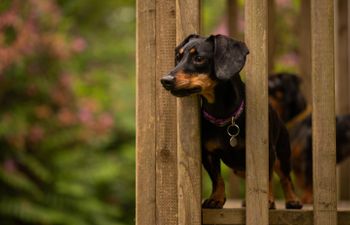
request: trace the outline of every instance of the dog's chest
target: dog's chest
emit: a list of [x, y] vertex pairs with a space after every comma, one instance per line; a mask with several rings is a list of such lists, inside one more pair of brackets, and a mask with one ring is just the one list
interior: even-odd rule
[[245, 166], [245, 139], [241, 137], [237, 137], [237, 144], [234, 148], [230, 144], [230, 136], [226, 135], [221, 135], [223, 136], [216, 136], [208, 137], [204, 140], [203, 141], [205, 151], [206, 151], [210, 154], [214, 154], [219, 156], [222, 161], [228, 166], [233, 169], [238, 170], [244, 170]]

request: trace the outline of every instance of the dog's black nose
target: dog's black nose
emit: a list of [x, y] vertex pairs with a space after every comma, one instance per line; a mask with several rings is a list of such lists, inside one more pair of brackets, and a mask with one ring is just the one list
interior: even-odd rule
[[164, 88], [168, 90], [172, 88], [173, 88], [175, 81], [175, 77], [170, 75], [167, 75], [163, 77], [162, 76], [161, 80], [160, 80]]

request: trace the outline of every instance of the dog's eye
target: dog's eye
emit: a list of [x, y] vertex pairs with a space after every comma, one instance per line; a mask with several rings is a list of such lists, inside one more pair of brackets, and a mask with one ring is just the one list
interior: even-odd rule
[[182, 56], [183, 55], [177, 52], [175, 55], [175, 62], [178, 63], [181, 61]]
[[204, 63], [205, 59], [204, 57], [200, 56], [198, 56], [198, 55], [193, 58], [194, 63], [199, 64], [200, 64]]

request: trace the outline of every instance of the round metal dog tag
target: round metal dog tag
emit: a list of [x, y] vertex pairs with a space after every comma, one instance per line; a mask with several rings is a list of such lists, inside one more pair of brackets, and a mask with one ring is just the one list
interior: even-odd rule
[[231, 136], [230, 140], [230, 144], [232, 147], [236, 147], [238, 143], [237, 138], [236, 140], [235, 136]]

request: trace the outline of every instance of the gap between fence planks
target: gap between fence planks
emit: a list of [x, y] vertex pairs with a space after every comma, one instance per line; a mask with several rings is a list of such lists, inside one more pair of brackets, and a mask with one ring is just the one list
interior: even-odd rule
[[302, 0], [300, 3], [300, 15], [298, 21], [298, 28], [299, 26], [298, 35], [298, 39], [300, 56], [300, 60], [299, 67], [300, 75], [303, 80], [301, 87], [302, 91], [305, 96], [307, 101], [311, 104], [312, 100], [311, 95], [311, 20], [311, 0]]
[[245, 38], [247, 45], [251, 53], [247, 56], [246, 75], [246, 94], [247, 98], [246, 119], [246, 187], [246, 199], [247, 203], [246, 220], [247, 225], [267, 225], [269, 221], [268, 214], [268, 121], [268, 98], [267, 87], [268, 65], [268, 0], [247, 0], [245, 3], [245, 21], [246, 27]]
[[[177, 103], [177, 127], [178, 179], [178, 225], [201, 225], [201, 160], [200, 137], [199, 112], [199, 100], [197, 95], [184, 98], [178, 98]], [[190, 34], [196, 33], [198, 34], [200, 30], [200, 0], [176, 0], [176, 38], [178, 44]]]
[[335, 137], [335, 101], [334, 97], [335, 93], [334, 86], [334, 2], [331, 0], [311, 0], [311, 19], [312, 81], [313, 114], [312, 118], [313, 146], [313, 176], [314, 210], [314, 225], [332, 225], [337, 224], [336, 166]]
[[[336, 14], [335, 17], [336, 21], [335, 34], [335, 59], [336, 67], [335, 65], [336, 87], [336, 114], [341, 115], [346, 114], [350, 112], [350, 106], [349, 101], [350, 97], [349, 84], [350, 78], [348, 62], [349, 62], [349, 53], [349, 23], [348, 19], [350, 19], [349, 13], [349, 9], [350, 5], [347, 0], [339, 0], [336, 5], [337, 9], [335, 10]], [[339, 173], [339, 182], [340, 186], [338, 187], [339, 193], [338, 192], [339, 199], [344, 200], [350, 200], [350, 161], [349, 159], [339, 165], [339, 169], [337, 170]]]

